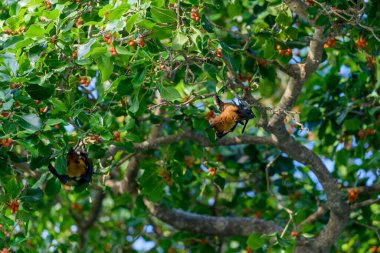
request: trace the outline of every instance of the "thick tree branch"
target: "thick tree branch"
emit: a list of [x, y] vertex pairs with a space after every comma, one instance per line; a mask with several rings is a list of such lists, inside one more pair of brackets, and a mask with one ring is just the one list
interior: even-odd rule
[[154, 204], [145, 198], [144, 202], [151, 214], [166, 223], [180, 230], [185, 230], [201, 234], [224, 236], [242, 235], [247, 236], [254, 232], [261, 234], [268, 234], [276, 232], [281, 232], [282, 228], [274, 223], [261, 220], [261, 219], [248, 218], [220, 217], [196, 214], [176, 209], [168, 209], [158, 204]]
[[227, 146], [244, 144], [248, 144], [267, 145], [274, 146], [274, 142], [272, 138], [267, 136], [242, 136], [222, 139], [216, 142], [216, 144], [211, 143], [211, 141], [203, 136], [190, 131], [186, 132], [169, 136], [159, 137], [156, 139], [135, 144], [134, 146], [136, 150], [142, 150], [159, 148], [160, 145], [173, 143], [178, 142], [182, 140], [190, 140], [198, 143], [202, 146], [206, 147], [213, 146]]
[[105, 182], [105, 185], [111, 188], [112, 191], [116, 194], [121, 194], [128, 193], [134, 196], [137, 192], [137, 187], [136, 178], [138, 174], [138, 170], [139, 166], [138, 162], [139, 156], [137, 155], [132, 157], [131, 158], [127, 166], [125, 174], [123, 178], [124, 179], [118, 180], [110, 179]]

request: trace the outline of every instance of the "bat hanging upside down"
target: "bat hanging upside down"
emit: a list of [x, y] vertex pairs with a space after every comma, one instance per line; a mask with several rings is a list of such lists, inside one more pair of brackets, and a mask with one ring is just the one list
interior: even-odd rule
[[220, 115], [216, 117], [209, 119], [210, 127], [215, 129], [217, 140], [223, 137], [227, 134], [235, 129], [238, 123], [244, 126], [242, 132], [243, 134], [249, 119], [255, 118], [255, 116], [251, 110], [244, 107], [241, 103], [237, 105], [233, 103], [225, 103], [221, 101], [217, 95], [214, 96], [216, 106], [217, 106], [220, 111]]
[[70, 147], [66, 157], [67, 159], [66, 174], [59, 174], [53, 166], [49, 163], [48, 167], [51, 173], [56, 177], [64, 184], [71, 180], [76, 181], [80, 185], [91, 182], [91, 180], [93, 173], [93, 167], [91, 162], [88, 158], [87, 154], [83, 152], [77, 153], [74, 149]]

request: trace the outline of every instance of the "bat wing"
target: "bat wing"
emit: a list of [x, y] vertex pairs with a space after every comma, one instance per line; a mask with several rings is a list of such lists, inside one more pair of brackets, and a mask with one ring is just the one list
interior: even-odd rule
[[70, 179], [71, 178], [66, 175], [62, 175], [58, 174], [58, 173], [54, 167], [49, 163], [48, 167], [51, 173], [56, 177], [64, 184], [66, 184]]

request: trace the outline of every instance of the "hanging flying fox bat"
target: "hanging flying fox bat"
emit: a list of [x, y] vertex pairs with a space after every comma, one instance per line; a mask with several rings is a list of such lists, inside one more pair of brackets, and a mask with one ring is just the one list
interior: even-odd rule
[[239, 106], [234, 103], [224, 103], [216, 94], [214, 97], [215, 104], [218, 108], [220, 112], [220, 115], [216, 117], [209, 120], [210, 127], [215, 129], [217, 139], [220, 139], [230, 132], [234, 131], [238, 123], [243, 125], [242, 133], [243, 134], [249, 119], [256, 118], [251, 109], [245, 108], [240, 102]]
[[94, 175], [93, 166], [87, 155], [87, 153], [83, 152], [77, 153], [74, 149], [70, 147], [66, 157], [67, 158], [66, 173], [61, 175], [56, 170], [53, 166], [49, 163], [48, 167], [51, 173], [56, 177], [64, 184], [71, 180], [75, 181], [79, 185], [91, 182], [92, 175]]

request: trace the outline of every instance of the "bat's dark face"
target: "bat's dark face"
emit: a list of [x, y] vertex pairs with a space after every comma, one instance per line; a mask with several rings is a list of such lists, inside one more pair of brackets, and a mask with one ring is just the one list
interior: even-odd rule
[[255, 118], [255, 116], [252, 111], [251, 109], [247, 109], [240, 104], [239, 106], [238, 113], [240, 118], [243, 119], [248, 120], [254, 118]]

